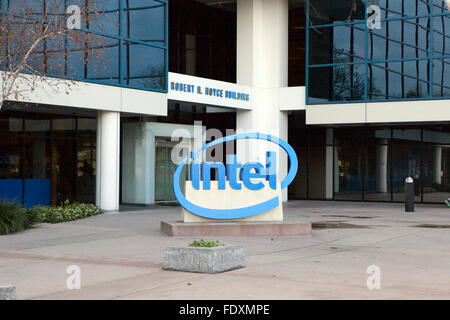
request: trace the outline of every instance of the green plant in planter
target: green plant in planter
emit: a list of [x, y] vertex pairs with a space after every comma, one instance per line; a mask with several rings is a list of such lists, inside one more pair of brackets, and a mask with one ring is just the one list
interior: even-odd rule
[[218, 240], [214, 241], [207, 241], [203, 239], [202, 239], [198, 241], [196, 240], [189, 244], [189, 246], [194, 247], [211, 247], [226, 246]]

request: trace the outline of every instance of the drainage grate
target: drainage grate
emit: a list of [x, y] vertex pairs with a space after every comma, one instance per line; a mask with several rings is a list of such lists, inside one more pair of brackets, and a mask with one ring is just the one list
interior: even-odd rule
[[341, 228], [368, 228], [370, 227], [358, 225], [346, 223], [339, 221], [323, 221], [321, 222], [312, 222], [312, 228], [315, 229], [323, 229], [334, 228], [332, 229]]

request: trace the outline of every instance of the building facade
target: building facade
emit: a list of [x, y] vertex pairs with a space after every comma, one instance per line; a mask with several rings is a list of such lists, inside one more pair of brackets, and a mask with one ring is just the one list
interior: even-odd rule
[[[113, 0], [95, 1], [102, 26], [81, 22], [81, 31], [101, 38], [101, 47], [64, 45], [61, 50], [67, 51], [64, 72], [55, 73], [50, 58], [41, 63], [44, 74], [76, 82], [75, 89], [65, 92], [50, 89], [43, 85], [22, 97], [7, 99], [0, 112], [0, 197], [20, 202], [26, 206], [57, 204], [65, 200], [95, 203], [105, 210], [118, 210], [121, 204], [148, 205], [175, 201], [171, 179], [176, 167], [171, 158], [172, 149], [180, 142], [169, 138], [176, 129], [189, 151], [194, 143], [213, 139], [203, 134], [209, 128], [225, 136], [232, 130], [249, 130], [270, 133], [288, 141], [296, 150], [299, 161], [299, 172], [284, 196], [285, 200], [298, 199], [374, 201], [404, 201], [404, 180], [411, 175], [415, 180], [416, 202], [441, 203], [450, 197], [450, 4], [448, 0], [232, 0], [228, 1], [208, 0]], [[49, 43], [35, 50], [36, 57], [48, 55]], [[4, 13], [10, 10], [15, 1], [1, 1]], [[84, 0], [66, 1], [64, 5], [84, 5]], [[287, 159], [280, 159], [281, 172], [288, 169]], [[195, 122], [201, 122], [201, 132], [195, 131]], [[100, 59], [102, 68], [95, 67]]]

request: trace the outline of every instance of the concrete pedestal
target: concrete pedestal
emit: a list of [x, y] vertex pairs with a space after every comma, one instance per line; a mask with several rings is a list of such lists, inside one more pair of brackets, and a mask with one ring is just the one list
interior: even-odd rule
[[205, 223], [195, 223], [171, 222], [161, 221], [161, 231], [170, 236], [311, 236], [311, 223], [285, 222], [227, 222]]
[[239, 246], [221, 246], [217, 247], [206, 248], [200, 247], [170, 247], [166, 249], [162, 266], [164, 270], [182, 271], [187, 272], [212, 273], [218, 273], [228, 271], [245, 267], [245, 257], [243, 247]]
[[1, 286], [0, 284], [0, 300], [17, 300], [16, 288], [14, 286], [10, 285], [5, 285]]

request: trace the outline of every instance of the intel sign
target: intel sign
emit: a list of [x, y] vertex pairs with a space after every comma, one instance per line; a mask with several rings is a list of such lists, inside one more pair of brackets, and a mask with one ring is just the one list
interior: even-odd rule
[[[266, 188], [270, 188], [274, 190], [278, 188], [284, 189], [293, 181], [296, 175], [298, 167], [298, 160], [294, 149], [286, 142], [281, 139], [271, 135], [259, 133], [246, 133], [227, 136], [213, 141], [204, 145], [198, 150], [191, 152], [190, 158], [186, 157], [179, 163], [174, 175], [173, 185], [175, 196], [183, 208], [191, 213], [204, 218], [220, 220], [231, 220], [249, 217], [263, 213], [282, 205], [279, 195], [259, 203], [244, 207], [228, 209], [223, 209], [200, 206], [187, 199], [183, 193], [180, 186], [180, 176], [184, 166], [189, 162], [189, 167], [192, 186], [195, 190], [210, 190], [211, 186], [211, 172], [213, 168], [216, 173], [217, 192], [230, 188], [234, 190], [239, 190], [246, 189], [252, 191], [256, 191]], [[269, 141], [279, 146], [287, 153], [289, 161], [290, 167], [286, 177], [282, 181], [277, 175], [277, 153], [272, 151], [266, 152], [266, 164], [264, 165], [258, 162], [251, 162], [244, 164], [238, 163], [236, 155], [228, 155], [226, 165], [220, 162], [199, 162], [200, 156], [205, 149], [230, 141], [242, 140], [240, 139], [252, 139]]]

